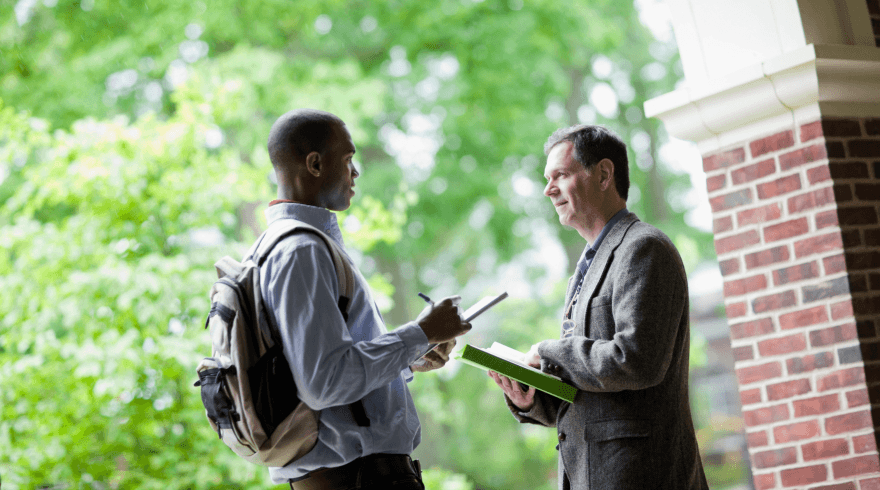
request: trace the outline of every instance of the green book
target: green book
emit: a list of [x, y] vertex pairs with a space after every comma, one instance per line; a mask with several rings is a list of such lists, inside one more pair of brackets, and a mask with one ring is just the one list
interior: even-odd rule
[[524, 354], [496, 342], [488, 349], [483, 349], [467, 344], [463, 347], [455, 357], [462, 362], [487, 371], [491, 370], [524, 384], [566, 401], [573, 403], [577, 392], [576, 388], [557, 377], [543, 372], [519, 361], [524, 358]]

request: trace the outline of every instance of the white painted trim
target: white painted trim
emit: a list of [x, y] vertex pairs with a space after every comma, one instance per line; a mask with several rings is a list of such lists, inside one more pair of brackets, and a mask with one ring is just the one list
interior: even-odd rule
[[660, 117], [671, 136], [696, 142], [703, 153], [772, 133], [776, 129], [784, 127], [783, 122], [802, 124], [807, 122], [805, 115], [844, 117], [880, 116], [880, 49], [873, 47], [838, 45], [809, 45], [780, 56], [738, 71], [720, 79], [668, 93], [647, 101], [644, 106], [647, 117]]

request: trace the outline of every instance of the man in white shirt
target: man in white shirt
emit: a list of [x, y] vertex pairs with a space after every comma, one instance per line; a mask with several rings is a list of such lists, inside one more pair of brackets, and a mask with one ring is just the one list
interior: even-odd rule
[[[423, 490], [419, 466], [408, 457], [420, 441], [420, 424], [406, 383], [412, 380], [412, 370], [427, 371], [444, 366], [457, 337], [472, 327], [462, 319], [457, 295], [427, 306], [417, 319], [388, 332], [364, 277], [358, 272], [346, 320], [337, 306], [339, 288], [332, 259], [326, 244], [312, 233], [298, 233], [279, 242], [261, 268], [261, 293], [282, 338], [283, 345], [301, 400], [320, 414], [317, 444], [309, 453], [285, 467], [269, 469], [275, 483], [289, 482], [294, 490], [392, 489]], [[295, 110], [281, 116], [273, 126], [267, 144], [278, 182], [278, 198], [265, 210], [270, 224], [290, 217], [317, 227], [345, 249], [334, 212], [349, 208], [358, 172], [351, 161], [356, 149], [343, 121], [333, 114], [312, 110]], [[426, 356], [425, 365], [412, 366], [433, 342], [440, 345]]]

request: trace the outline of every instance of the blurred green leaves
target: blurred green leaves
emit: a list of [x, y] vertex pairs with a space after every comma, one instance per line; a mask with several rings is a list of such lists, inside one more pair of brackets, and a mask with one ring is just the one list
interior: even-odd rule
[[[601, 0], [563, 4], [550, 0], [508, 0], [415, 2], [317, 1], [195, 1], [22, 0], [0, 5], [0, 147], [0, 439], [0, 475], [8, 488], [263, 488], [269, 485], [265, 469], [245, 464], [215, 441], [192, 384], [196, 362], [208, 349], [203, 327], [215, 261], [224, 255], [241, 256], [263, 224], [262, 208], [275, 194], [265, 142], [273, 120], [295, 107], [316, 107], [341, 115], [353, 135], [361, 173], [353, 208], [340, 216], [346, 239], [373, 287], [391, 328], [413, 318], [424, 305], [414, 293], [480, 295], [485, 288], [514, 288], [495, 280], [509, 263], [527, 268], [524, 279], [535, 283], [549, 265], [525, 261], [523, 251], [556, 243], [555, 263], [571, 262], [585, 245], [578, 235], [561, 230], [551, 207], [542, 196], [543, 142], [555, 128], [584, 121], [609, 125], [631, 144], [633, 195], [629, 208], [673, 237], [690, 267], [711, 252], [709, 235], [687, 227], [681, 206], [671, 206], [664, 191], [688, 183], [661, 163], [658, 151], [665, 137], [657, 121], [643, 119], [642, 105], [645, 99], [670, 90], [676, 81], [676, 56], [655, 57], [657, 42], [640, 23], [632, 3]], [[428, 468], [429, 488], [552, 489], [557, 457], [552, 431], [519, 426], [508, 413], [497, 387], [481, 371], [451, 368], [420, 376], [411, 384], [423, 422], [423, 443], [416, 453]], [[534, 298], [509, 299], [476, 327], [466, 341], [479, 345], [496, 340], [521, 349], [557, 333], [564, 284], [544, 286]]]

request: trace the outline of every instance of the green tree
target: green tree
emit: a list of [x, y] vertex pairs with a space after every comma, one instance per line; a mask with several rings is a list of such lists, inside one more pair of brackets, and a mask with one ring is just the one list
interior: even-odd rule
[[[604, 0], [566, 4], [545, 0], [314, 2], [205, 2], [74, 0], [22, 0], [0, 5], [0, 95], [17, 109], [3, 108], [0, 180], [0, 278], [5, 291], [0, 301], [0, 470], [7, 485], [48, 485], [204, 488], [266, 486], [265, 471], [241, 463], [213, 440], [191, 385], [194, 363], [206, 346], [201, 328], [215, 258], [242, 252], [262, 226], [262, 208], [275, 193], [264, 142], [274, 118], [293, 107], [315, 106], [341, 115], [352, 131], [363, 171], [354, 208], [342, 216], [358, 262], [380, 294], [390, 327], [413, 318], [423, 305], [414, 293], [419, 290], [440, 295], [502, 287], [486, 281], [512, 262], [523, 266], [536, 299], [508, 300], [465, 341], [479, 344], [492, 338], [521, 348], [556, 334], [561, 285], [545, 281], [544, 265], [529, 263], [528, 250], [554, 243], [571, 264], [584, 246], [578, 235], [560, 230], [553, 210], [542, 197], [543, 143], [553, 129], [580, 121], [608, 124], [631, 144], [633, 195], [628, 207], [672, 236], [691, 267], [709, 248], [709, 234], [693, 232], [683, 221], [683, 207], [673, 198], [688, 182], [660, 165], [659, 148], [664, 138], [658, 122], [642, 117], [645, 99], [669, 90], [680, 76], [675, 48], [651, 39], [631, 4]], [[481, 372], [466, 367], [417, 377], [412, 386], [424, 423], [425, 440], [418, 454], [441, 480], [448, 471], [464, 474], [481, 488], [553, 488], [556, 456], [552, 431], [518, 426], [508, 414], [498, 391]]]

